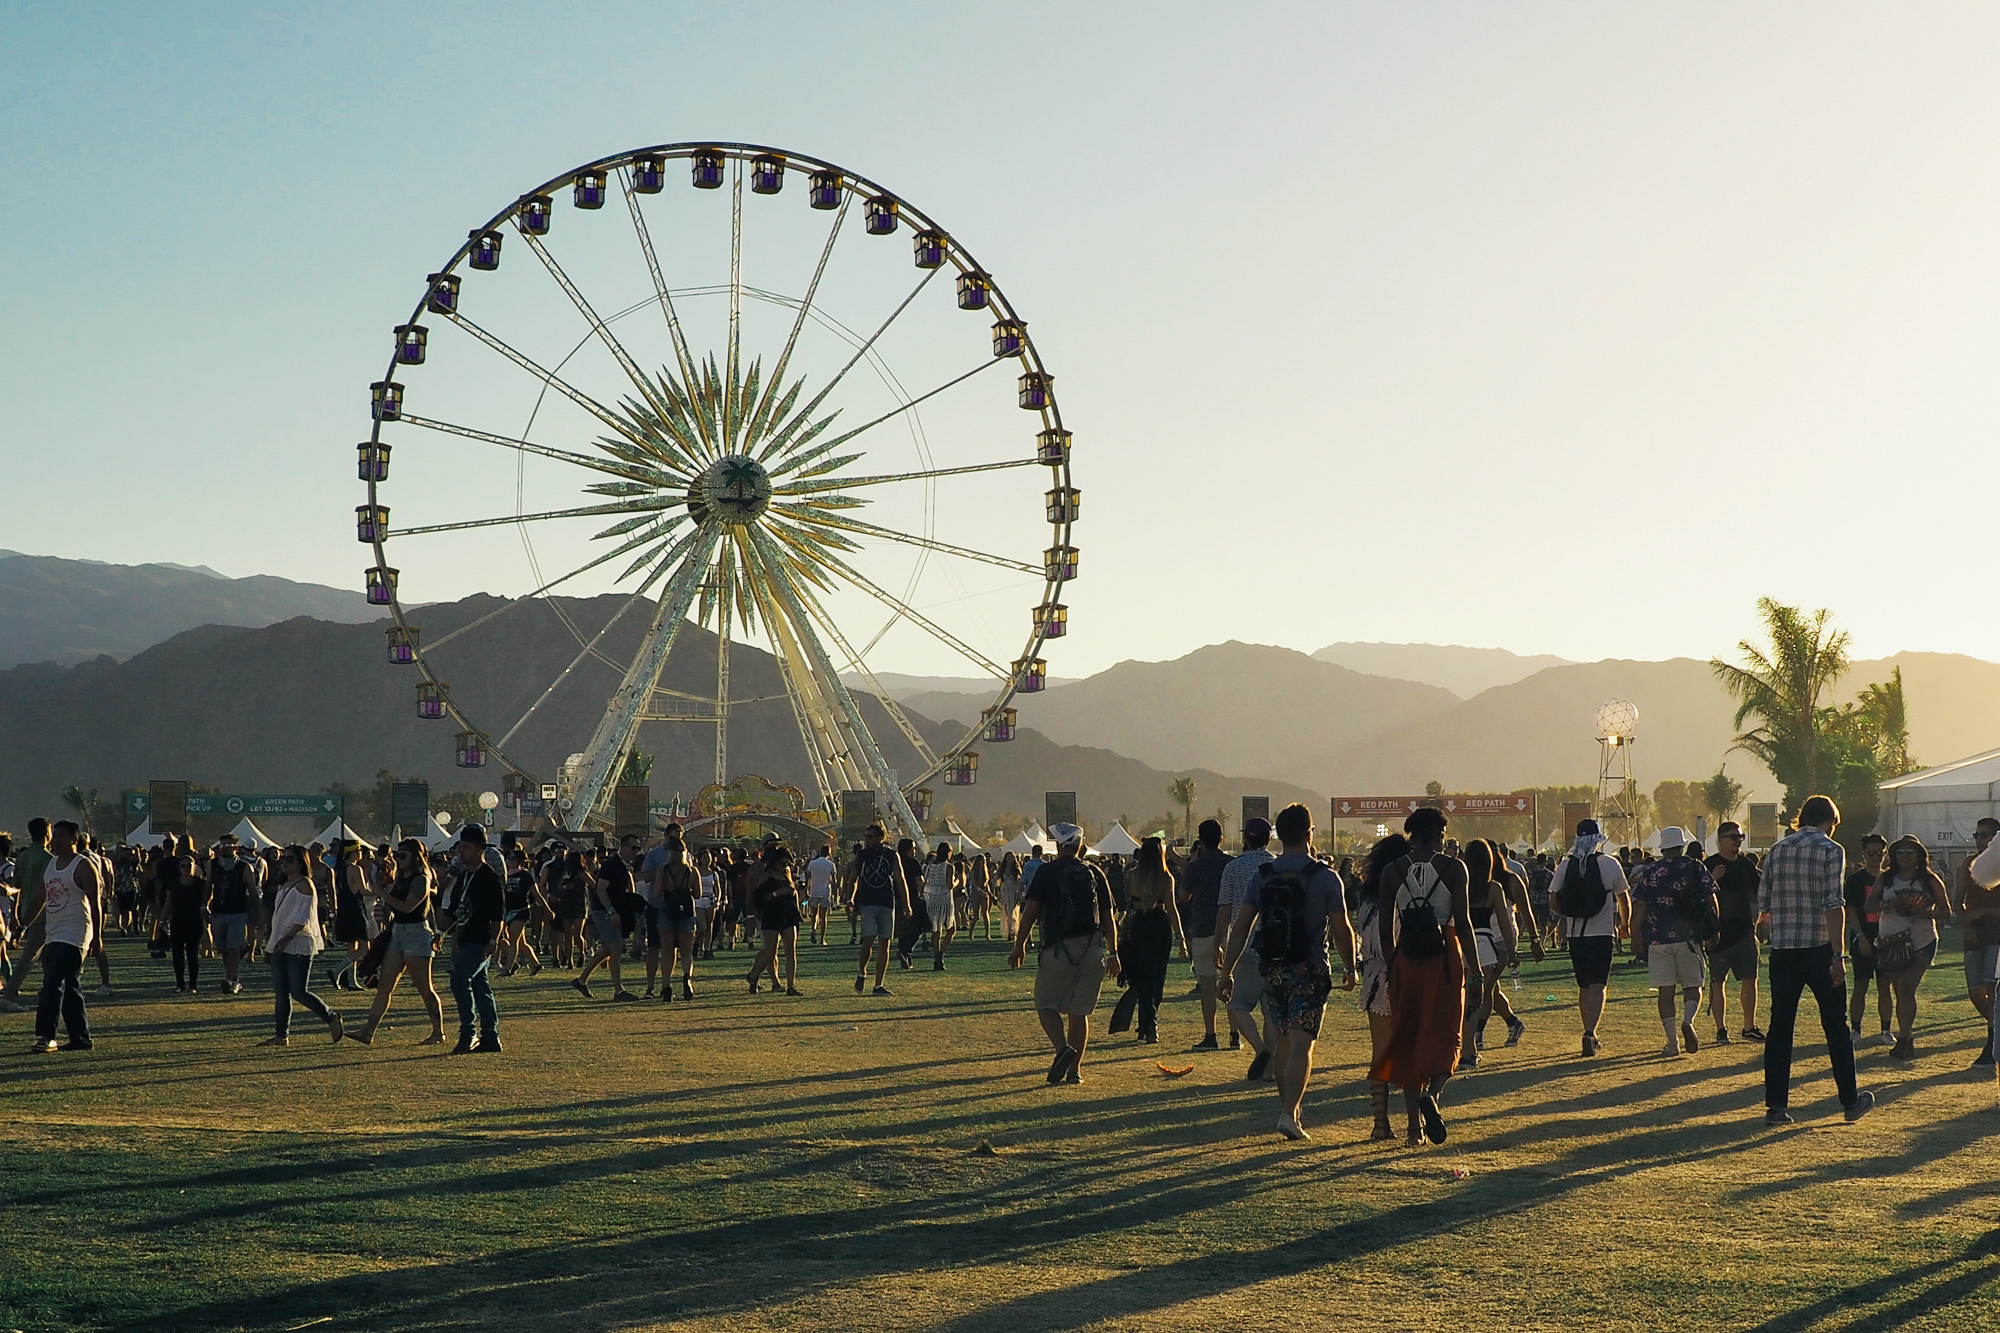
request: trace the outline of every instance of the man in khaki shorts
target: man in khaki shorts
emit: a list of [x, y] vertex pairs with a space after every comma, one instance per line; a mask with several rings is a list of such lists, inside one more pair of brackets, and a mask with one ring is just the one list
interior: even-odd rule
[[1044, 928], [1035, 984], [1036, 1015], [1056, 1051], [1047, 1076], [1048, 1084], [1080, 1084], [1079, 1066], [1088, 1040], [1088, 1018], [1095, 1008], [1106, 976], [1118, 972], [1117, 929], [1109, 886], [1102, 872], [1080, 860], [1082, 830], [1065, 822], [1049, 830], [1057, 843], [1057, 857], [1043, 866], [1023, 897], [1020, 921], [1007, 965], [1017, 969], [1024, 963], [1029, 929], [1039, 920]]
[[[1662, 860], [1636, 868], [1631, 888], [1634, 941], [1643, 940], [1648, 948], [1649, 980], [1658, 992], [1658, 1010], [1666, 1039], [1662, 1053], [1667, 1058], [1698, 1051], [1700, 1044], [1691, 1020], [1700, 1010], [1706, 967], [1702, 946], [1719, 929], [1714, 882], [1702, 862], [1684, 854], [1690, 839], [1680, 827], [1668, 827], [1660, 832]], [[1675, 1014], [1676, 990], [1682, 996], [1683, 1010]]]

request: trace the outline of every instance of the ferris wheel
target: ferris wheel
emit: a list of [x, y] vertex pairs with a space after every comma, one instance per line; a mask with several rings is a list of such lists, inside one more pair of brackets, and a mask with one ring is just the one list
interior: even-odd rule
[[[390, 611], [389, 662], [414, 668], [417, 716], [453, 724], [459, 766], [502, 765], [510, 801], [553, 782], [559, 823], [574, 829], [606, 820], [611, 790], [643, 727], [676, 727], [664, 746], [713, 745], [715, 782], [730, 780], [731, 644], [747, 642], [772, 654], [827, 821], [838, 817], [844, 792], [870, 792], [888, 821], [920, 836], [936, 779], [949, 786], [976, 782], [980, 746], [1014, 739], [1013, 695], [1046, 687], [1045, 643], [1068, 630], [1062, 586], [1078, 574], [1070, 437], [1025, 320], [961, 242], [897, 194], [828, 161], [749, 144], [687, 143], [644, 148], [593, 161], [536, 186], [470, 232], [394, 332], [389, 371], [371, 387], [371, 431], [359, 448], [358, 540], [372, 548], [366, 597]], [[533, 603], [551, 607], [578, 651], [522, 711], [451, 687], [469, 631]], [[941, 664], [991, 682], [993, 703], [951, 743], [934, 747], [877, 681], [883, 659]], [[551, 773], [516, 758], [524, 726], [592, 658], [617, 672], [594, 729]], [[426, 643], [408, 607], [497, 574], [515, 582], [499, 607]], [[713, 694], [662, 688], [662, 669], [691, 624], [715, 637]], [[891, 768], [855, 694], [871, 694], [907, 744], [904, 774]], [[600, 629], [577, 623], [556, 598], [596, 594], [623, 598]], [[613, 627], [628, 617], [645, 628], [630, 656], [608, 657]]]

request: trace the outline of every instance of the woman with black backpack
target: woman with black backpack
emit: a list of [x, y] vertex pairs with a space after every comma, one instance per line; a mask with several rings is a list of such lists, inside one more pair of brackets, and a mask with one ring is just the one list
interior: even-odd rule
[[1476, 987], [1477, 948], [1469, 911], [1465, 864], [1443, 851], [1447, 817], [1434, 807], [1419, 807], [1404, 822], [1411, 849], [1383, 873], [1378, 911], [1379, 948], [1388, 962], [1390, 1028], [1386, 1044], [1373, 1063], [1370, 1079], [1403, 1087], [1408, 1116], [1408, 1145], [1442, 1144], [1448, 1135], [1437, 1100], [1457, 1065], [1469, 988]]
[[657, 870], [659, 935], [663, 966], [660, 985], [660, 1000], [671, 1001], [673, 978], [678, 957], [684, 1000], [694, 1000], [691, 981], [697, 933], [697, 902], [701, 893], [700, 875], [687, 862], [684, 843], [677, 837], [670, 836], [664, 844], [664, 860]]
[[1146, 837], [1139, 846], [1134, 867], [1126, 877], [1127, 891], [1132, 895], [1132, 909], [1121, 932], [1123, 974], [1136, 995], [1138, 1041], [1149, 1044], [1158, 1042], [1157, 1019], [1169, 966], [1171, 947], [1177, 938], [1183, 958], [1190, 952], [1175, 900], [1175, 879], [1166, 864], [1163, 841], [1158, 837]]

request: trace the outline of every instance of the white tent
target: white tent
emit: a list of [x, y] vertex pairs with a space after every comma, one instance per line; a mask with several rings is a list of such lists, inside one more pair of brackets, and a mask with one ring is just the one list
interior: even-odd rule
[[1021, 857], [1026, 857], [1035, 845], [1043, 846], [1046, 855], [1053, 852], [1054, 848], [1053, 840], [1039, 825], [1031, 824], [1013, 839], [1005, 844], [1000, 850], [1004, 852], [1012, 852]]
[[2000, 750], [1991, 750], [1956, 761], [1886, 781], [1878, 786], [1880, 801], [1876, 829], [1889, 839], [1911, 834], [1921, 840], [1933, 855], [1971, 852], [1977, 820], [2000, 817]]
[[955, 822], [946, 821], [946, 841], [951, 842], [956, 850], [969, 854], [975, 854], [983, 850], [980, 844], [960, 829]]
[[445, 830], [434, 813], [428, 817], [428, 826], [421, 839], [426, 850], [435, 851], [451, 847], [456, 841], [456, 837]]
[[234, 828], [232, 832], [241, 845], [262, 851], [261, 850], [278, 846], [276, 842], [258, 828], [250, 818], [246, 816]]
[[140, 826], [126, 835], [125, 842], [133, 846], [155, 847], [165, 842], [165, 835], [155, 833], [151, 828], [150, 815]]
[[1138, 849], [1139, 843], [1122, 827], [1122, 823], [1115, 823], [1099, 840], [1095, 847], [1096, 852], [1103, 854], [1126, 856], [1134, 854]]
[[335, 841], [343, 840], [353, 842], [361, 841], [358, 835], [338, 817], [311, 840], [330, 848]]

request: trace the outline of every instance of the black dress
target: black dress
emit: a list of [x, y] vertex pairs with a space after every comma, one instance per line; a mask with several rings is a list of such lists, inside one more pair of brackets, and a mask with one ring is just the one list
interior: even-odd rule
[[335, 904], [333, 931], [336, 940], [343, 944], [368, 943], [372, 937], [363, 899], [347, 887], [346, 866], [335, 865], [331, 872], [334, 878]]
[[759, 899], [757, 913], [760, 926], [763, 931], [778, 932], [797, 927], [802, 922], [796, 889], [789, 877], [780, 875], [767, 878], [758, 888]]

